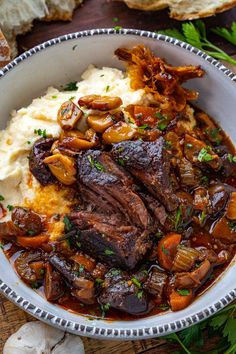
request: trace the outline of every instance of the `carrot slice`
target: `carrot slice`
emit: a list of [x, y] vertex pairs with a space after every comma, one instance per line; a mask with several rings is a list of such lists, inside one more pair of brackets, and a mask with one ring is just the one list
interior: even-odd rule
[[185, 295], [181, 295], [179, 292], [174, 290], [171, 294], [170, 297], [170, 304], [172, 311], [178, 311], [183, 309], [190, 305], [194, 297], [193, 294], [192, 290], [188, 290], [189, 294]]
[[27, 248], [28, 247], [33, 248], [37, 248], [41, 246], [42, 246], [42, 244], [48, 241], [48, 235], [44, 234], [40, 235], [31, 237], [25, 236], [21, 236], [17, 237], [17, 243], [22, 246]]
[[71, 257], [72, 260], [81, 265], [84, 266], [84, 267], [87, 271], [92, 272], [94, 270], [95, 266], [96, 265], [94, 261], [87, 257], [79, 253], [78, 253]]
[[157, 249], [157, 255], [159, 264], [165, 269], [170, 270], [171, 270], [177, 251], [177, 248], [181, 240], [181, 235], [176, 233], [170, 233], [165, 236], [159, 241]]

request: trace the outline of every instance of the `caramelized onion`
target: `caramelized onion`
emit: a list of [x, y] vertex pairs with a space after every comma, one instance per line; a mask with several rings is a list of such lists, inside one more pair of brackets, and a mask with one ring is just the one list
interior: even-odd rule
[[179, 246], [177, 250], [177, 254], [176, 254], [172, 268], [172, 271], [177, 272], [189, 271], [194, 265], [196, 261], [199, 257], [200, 256], [200, 252], [197, 250], [193, 248], [183, 246]]

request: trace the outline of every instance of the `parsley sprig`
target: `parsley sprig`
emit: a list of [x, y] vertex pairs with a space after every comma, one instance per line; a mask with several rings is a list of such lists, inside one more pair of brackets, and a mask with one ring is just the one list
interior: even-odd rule
[[230, 30], [226, 28], [222, 27], [217, 27], [213, 29], [211, 29], [211, 31], [218, 35], [222, 37], [231, 43], [231, 44], [236, 45], [236, 22], [232, 22]]
[[164, 337], [167, 341], [176, 342], [182, 347], [182, 351], [177, 352], [180, 354], [184, 353], [191, 354], [198, 354], [202, 353], [205, 343], [209, 337], [215, 337], [220, 339], [217, 344], [217, 348], [213, 348], [215, 350], [208, 353], [215, 353], [234, 354], [236, 351], [236, 304], [232, 304], [222, 310], [212, 317], [209, 318], [204, 321], [193, 326], [187, 328], [179, 332], [170, 334]]
[[[205, 51], [209, 55], [217, 59], [224, 60], [232, 64], [236, 65], [236, 60], [232, 58], [225, 52], [217, 46], [216, 46], [211, 42], [208, 39], [206, 35], [206, 30], [204, 22], [200, 20], [197, 20], [193, 22], [182, 23], [182, 30], [180, 31], [176, 29], [168, 29], [156, 32], [173, 37], [186, 42], [201, 50]], [[227, 30], [223, 31], [218, 28], [213, 31], [218, 34], [219, 34], [228, 40], [231, 39], [231, 43], [235, 40], [236, 42], [236, 24], [231, 26], [231, 33]]]

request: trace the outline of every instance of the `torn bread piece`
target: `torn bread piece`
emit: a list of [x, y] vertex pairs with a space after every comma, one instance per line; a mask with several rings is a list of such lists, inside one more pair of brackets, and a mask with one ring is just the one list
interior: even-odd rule
[[153, 0], [122, 0], [131, 8], [149, 11], [153, 11], [162, 9], [169, 6], [170, 12], [170, 17], [179, 20], [190, 20], [214, 15], [217, 13], [225, 11], [236, 6], [236, 0], [214, 0], [216, 1], [208, 0]]
[[72, 19], [73, 12], [75, 8], [79, 6], [82, 2], [84, 0], [46, 0], [46, 4], [48, 9], [48, 13], [44, 18], [45, 21], [53, 21], [58, 20], [67, 21]]
[[11, 51], [9, 46], [1, 30], [0, 31], [0, 68], [4, 66], [9, 63], [10, 59], [10, 57]]

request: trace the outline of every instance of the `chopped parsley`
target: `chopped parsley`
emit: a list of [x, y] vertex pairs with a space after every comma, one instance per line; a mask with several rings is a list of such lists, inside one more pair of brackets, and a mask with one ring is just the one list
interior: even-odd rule
[[95, 280], [96, 284], [100, 284], [99, 285], [103, 283], [103, 279], [99, 278], [96, 278]]
[[106, 92], [108, 92], [110, 88], [110, 86], [108, 84], [105, 89]]
[[202, 176], [201, 178], [201, 182], [204, 184], [208, 184], [209, 182], [209, 178], [206, 176]]
[[104, 318], [106, 314], [106, 313], [110, 308], [110, 304], [108, 303], [104, 305], [100, 305], [100, 307], [102, 314], [102, 318]]
[[158, 306], [158, 310], [159, 309], [163, 311], [165, 311], [171, 308], [170, 307], [168, 304], [161, 304]]
[[138, 287], [139, 288], [141, 288], [141, 283], [136, 279], [138, 278], [132, 277], [131, 279], [132, 283]]
[[104, 172], [105, 170], [104, 166], [99, 162], [94, 160], [91, 155], [87, 155], [89, 156], [87, 157], [89, 161], [90, 165], [93, 169], [94, 166], [98, 171], [100, 171]]
[[185, 296], [189, 295], [190, 293], [191, 292], [187, 289], [177, 289], [177, 291], [180, 295]]
[[56, 245], [53, 244], [52, 247], [52, 251], [55, 252], [56, 250]]
[[164, 131], [167, 127], [168, 124], [163, 122], [160, 122], [160, 124], [159, 122], [157, 126], [159, 130]]
[[144, 130], [149, 129], [150, 129], [150, 126], [148, 124], [144, 124], [144, 125], [138, 127], [138, 129]]
[[201, 212], [200, 219], [201, 224], [203, 224], [205, 220], [207, 215], [206, 214], [204, 210]]
[[0, 197], [0, 201], [3, 201], [5, 199], [1, 194]]
[[7, 209], [10, 211], [12, 211], [14, 208], [15, 207], [11, 205], [7, 205]]
[[3, 243], [0, 242], [0, 249], [4, 249], [4, 247]]
[[167, 117], [159, 112], [157, 112], [153, 115], [156, 117], [160, 119], [161, 120], [166, 120], [167, 118]]
[[104, 251], [105, 255], [106, 255], [110, 256], [114, 254], [114, 252], [110, 249], [105, 249], [105, 253]]
[[45, 269], [40, 269], [39, 272], [42, 276], [45, 272]]
[[116, 23], [117, 22], [119, 22], [119, 18], [117, 17], [115, 17], [111, 20]]
[[236, 232], [236, 221], [228, 221], [228, 225], [230, 229], [234, 232]]
[[65, 231], [68, 232], [71, 230], [73, 225], [72, 224], [67, 216], [64, 216], [63, 220], [65, 227]]
[[78, 87], [77, 88], [77, 83], [75, 80], [74, 82], [70, 82], [66, 84], [63, 88], [64, 91], [77, 91]]
[[143, 290], [141, 290], [137, 292], [137, 297], [139, 300], [142, 299], [143, 295]]
[[232, 162], [236, 163], [236, 155], [233, 156], [232, 154], [228, 154], [227, 157], [227, 159], [231, 162]]
[[41, 136], [46, 139], [47, 137], [46, 129], [42, 130], [43, 129], [34, 129], [34, 133], [40, 136]]
[[121, 274], [121, 270], [117, 269], [112, 269], [111, 272], [112, 276], [116, 276]]
[[123, 159], [119, 158], [118, 161], [117, 161], [119, 165], [124, 167], [125, 165], [125, 163]]
[[34, 230], [30, 230], [29, 229], [28, 234], [34, 236], [35, 235], [35, 231]]
[[169, 250], [164, 247], [166, 246], [162, 245], [161, 248], [162, 252], [166, 255], [169, 254]]
[[81, 246], [81, 242], [78, 242], [77, 240], [76, 245], [79, 249]]
[[198, 161], [203, 162], [208, 162], [213, 160], [213, 158], [211, 154], [210, 155], [208, 151], [209, 149], [210, 148], [206, 149], [208, 148], [202, 148], [199, 153], [198, 156]]
[[178, 228], [181, 222], [182, 218], [182, 208], [180, 205], [177, 209], [175, 219], [175, 229], [179, 229]]
[[30, 146], [31, 142], [32, 141], [27, 141], [27, 145], [28, 143]]
[[56, 95], [53, 95], [52, 98], [55, 99], [59, 96]]
[[163, 232], [161, 231], [157, 231], [159, 232], [156, 232], [155, 236], [158, 238], [164, 237], [163, 236]]
[[192, 148], [193, 146], [193, 144], [189, 143], [187, 143], [186, 146], [188, 148]]
[[72, 100], [76, 98], [76, 96], [72, 96], [68, 99], [71, 100]]
[[76, 275], [78, 275], [79, 276], [81, 272], [83, 272], [85, 268], [85, 266], [81, 264], [79, 264], [79, 269], [77, 273], [76, 271]]
[[118, 31], [122, 29], [122, 27], [120, 26], [114, 26], [114, 30]]
[[218, 135], [221, 130], [220, 128], [212, 128], [214, 129], [210, 129], [209, 134], [213, 139], [217, 138]]
[[31, 282], [31, 287], [34, 289], [38, 289], [40, 286], [38, 282], [33, 282], [32, 284]]

